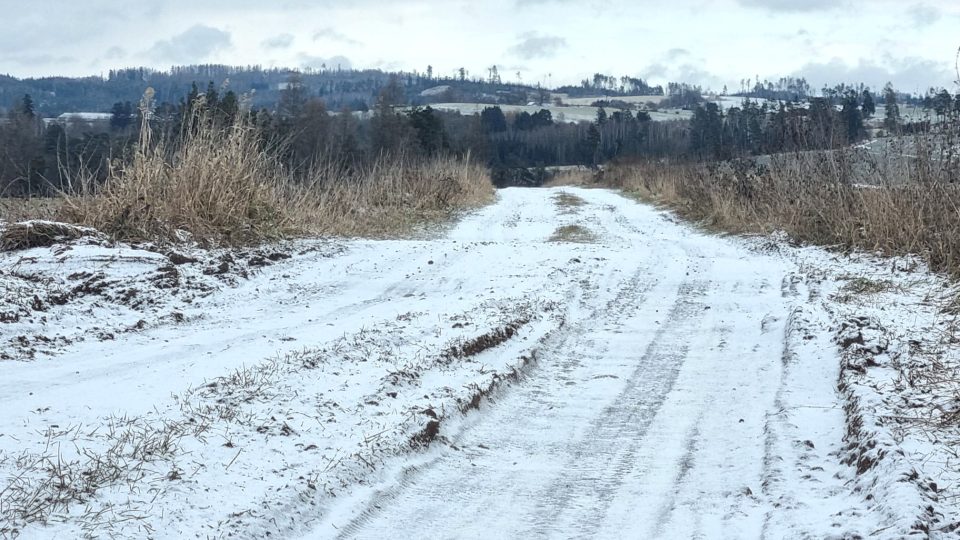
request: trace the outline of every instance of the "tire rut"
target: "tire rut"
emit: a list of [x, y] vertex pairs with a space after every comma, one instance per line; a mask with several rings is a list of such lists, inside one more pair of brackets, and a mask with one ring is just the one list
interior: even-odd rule
[[687, 336], [694, 331], [704, 308], [698, 299], [706, 293], [709, 283], [693, 279], [680, 284], [678, 296], [667, 317], [642, 355], [620, 394], [592, 422], [587, 432], [573, 450], [564, 468], [565, 473], [544, 490], [539, 498], [536, 526], [523, 536], [534, 537], [555, 526], [564, 514], [570, 511], [573, 498], [586, 492], [594, 493], [595, 503], [587, 515], [580, 514], [570, 521], [578, 530], [578, 537], [591, 537], [603, 524], [605, 514], [624, 478], [636, 466], [635, 457], [647, 430], [664, 400], [671, 390], [688, 350]]
[[[652, 279], [648, 268], [639, 267], [635, 270], [630, 277], [619, 282], [616, 292], [610, 300], [591, 310], [549, 337], [536, 349], [539, 357], [560, 359], [551, 366], [535, 365], [527, 375], [530, 383], [525, 390], [534, 398], [524, 401], [520, 409], [515, 411], [516, 417], [535, 417], [542, 414], [546, 401], [552, 398], [543, 376], [538, 376], [538, 371], [550, 369], [555, 381], [572, 382], [572, 373], [583, 363], [583, 358], [569, 352], [582, 349], [579, 344], [588, 338], [588, 332], [596, 327], [614, 323], [627, 312], [635, 310], [648, 300], [648, 293], [661, 283], [658, 279]], [[377, 518], [381, 510], [402, 497], [406, 491], [415, 487], [422, 476], [434, 468], [444, 466], [448, 461], [457, 462], [463, 458], [461, 453], [444, 447], [441, 453], [422, 462], [404, 468], [389, 486], [379, 490], [368, 500], [355, 518], [341, 528], [337, 538], [356, 538], [363, 534], [368, 524]], [[584, 291], [582, 283], [576, 282], [568, 296], [568, 305], [586, 307], [585, 293], [595, 294], [596, 290]], [[448, 443], [451, 448], [463, 447], [461, 440], [469, 433], [472, 426], [468, 421], [458, 433], [448, 435]], [[472, 468], [463, 469], [466, 485], [472, 482], [468, 479], [481, 472]], [[635, 386], [644, 368], [640, 368], [631, 375], [628, 385]], [[598, 352], [606, 352], [605, 344], [594, 342]]]

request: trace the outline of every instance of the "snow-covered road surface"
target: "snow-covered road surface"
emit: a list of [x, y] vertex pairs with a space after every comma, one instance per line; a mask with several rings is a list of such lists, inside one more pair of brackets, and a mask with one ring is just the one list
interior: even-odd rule
[[[754, 243], [702, 234], [663, 213], [605, 190], [501, 190], [498, 202], [467, 217], [437, 239], [293, 244], [292, 256], [209, 294], [155, 299], [149, 310], [84, 299], [0, 327], [3, 344], [33, 335], [66, 336], [27, 360], [0, 361], [0, 534], [45, 537], [93, 535], [173, 537], [438, 538], [812, 538], [909, 534], [913, 501], [877, 506], [852, 488], [857, 469], [841, 463], [846, 416], [836, 390], [840, 360], [817, 294], [791, 259]], [[60, 264], [64, 273], [130, 271], [122, 251], [143, 265], [163, 256], [138, 250], [79, 245], [67, 254], [46, 247], [4, 257], [24, 276]], [[82, 338], [105, 330], [110, 338]]]

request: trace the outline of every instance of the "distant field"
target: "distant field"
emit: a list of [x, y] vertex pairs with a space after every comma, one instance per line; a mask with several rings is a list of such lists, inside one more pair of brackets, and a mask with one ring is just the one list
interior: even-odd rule
[[[559, 106], [546, 104], [542, 105], [499, 105], [505, 114], [525, 112], [532, 114], [542, 109], [548, 109], [553, 116], [554, 121], [575, 123], [583, 121], [594, 121], [597, 116], [598, 108], [587, 106]], [[491, 105], [487, 104], [465, 103], [440, 103], [431, 105], [433, 109], [456, 112], [465, 115], [478, 114]], [[692, 112], [676, 109], [670, 109], [661, 111], [649, 113], [653, 121], [664, 121], [686, 119], [691, 117]]]
[[[505, 114], [525, 112], [533, 114], [543, 109], [549, 110], [552, 114], [555, 121], [566, 122], [592, 121], [596, 119], [597, 108], [591, 107], [558, 107], [546, 104], [542, 106], [536, 105], [498, 105]], [[440, 103], [431, 105], [434, 109], [458, 112], [465, 115], [470, 115], [482, 112], [485, 108], [493, 106], [489, 104], [463, 103]]]
[[659, 104], [666, 97], [659, 95], [650, 95], [648, 96], [620, 96], [598, 97], [571, 98], [560, 96], [565, 105], [576, 106], [588, 106], [599, 100], [613, 100], [622, 101], [635, 104], [644, 104], [650, 102]]

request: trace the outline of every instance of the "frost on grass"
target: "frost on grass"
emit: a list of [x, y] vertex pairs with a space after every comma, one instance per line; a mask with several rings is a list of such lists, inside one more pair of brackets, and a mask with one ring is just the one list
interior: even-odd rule
[[79, 239], [83, 237], [91, 237], [102, 238], [102, 235], [93, 229], [56, 222], [39, 220], [8, 224], [0, 232], [0, 251], [12, 251], [49, 246], [62, 242]]
[[555, 204], [561, 213], [566, 214], [572, 214], [577, 212], [582, 207], [587, 204], [585, 200], [580, 197], [564, 191], [562, 191], [553, 197], [553, 199]]
[[841, 279], [848, 279], [847, 283], [833, 296], [838, 302], [869, 301], [873, 295], [897, 289], [899, 287], [890, 280], [886, 279], [875, 279], [863, 276], [850, 277], [842, 275]]
[[548, 241], [553, 242], [578, 243], [595, 243], [597, 239], [596, 235], [587, 228], [580, 225], [566, 225], [556, 229]]

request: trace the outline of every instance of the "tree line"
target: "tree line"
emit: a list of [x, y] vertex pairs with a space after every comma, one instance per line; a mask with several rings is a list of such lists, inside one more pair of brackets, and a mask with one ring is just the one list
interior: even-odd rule
[[[740, 106], [722, 110], [716, 103], [704, 102], [698, 86], [670, 85], [671, 96], [690, 96], [691, 119], [653, 122], [647, 112], [599, 107], [594, 122], [558, 122], [549, 111], [506, 113], [499, 105], [490, 105], [474, 116], [439, 110], [411, 103], [402, 78], [394, 77], [381, 87], [369, 112], [352, 111], [348, 106], [332, 112], [327, 101], [296, 78], [289, 79], [273, 107], [257, 107], [247, 97], [209, 81], [205, 87], [192, 83], [188, 92], [175, 101], [162, 101], [148, 112], [152, 131], [172, 141], [193, 127], [199, 106], [208, 120], [227, 127], [242, 117], [257, 128], [265, 146], [278, 153], [291, 172], [306, 176], [316, 167], [361, 168], [387, 156], [417, 159], [442, 155], [469, 156], [488, 165], [501, 185], [529, 176], [529, 170], [562, 165], [595, 165], [615, 159], [668, 159], [678, 161], [708, 161], [792, 151], [836, 148], [860, 141], [868, 135], [864, 122], [876, 116], [880, 102], [884, 107], [883, 128], [890, 134], [923, 132], [932, 129], [927, 120], [905, 121], [900, 115], [900, 95], [889, 84], [878, 97], [868, 90], [846, 87], [844, 94], [810, 98], [805, 102], [764, 102], [746, 97]], [[43, 121], [31, 96], [25, 94], [0, 122], [0, 195], [48, 194], [71, 189], [78, 175], [102, 180], [114, 160], [123, 160], [136, 141], [143, 112], [131, 101], [114, 102], [109, 122], [75, 124]], [[929, 93], [929, 111], [945, 120], [960, 117], [960, 97], [940, 90]]]

